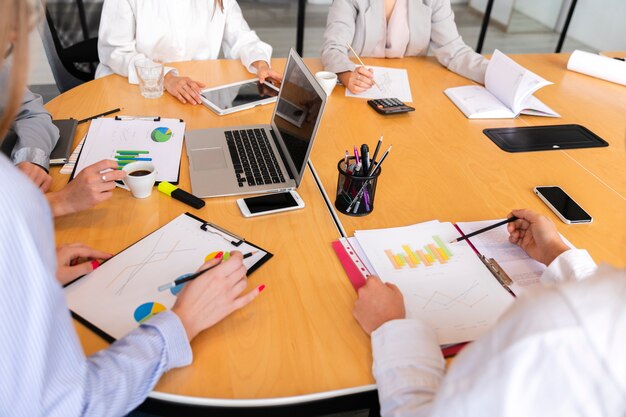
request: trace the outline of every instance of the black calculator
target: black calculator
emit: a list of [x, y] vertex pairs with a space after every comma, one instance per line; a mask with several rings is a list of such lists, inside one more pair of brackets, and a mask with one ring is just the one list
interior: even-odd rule
[[395, 98], [385, 98], [383, 99], [373, 99], [366, 101], [370, 106], [379, 113], [385, 115], [403, 113], [410, 112], [415, 110], [415, 108], [409, 106], [399, 100]]

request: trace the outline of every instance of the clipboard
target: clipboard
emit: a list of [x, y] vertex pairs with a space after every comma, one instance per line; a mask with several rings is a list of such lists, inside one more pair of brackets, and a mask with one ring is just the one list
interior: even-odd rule
[[71, 153], [73, 142], [78, 121], [75, 119], [69, 118], [71, 119], [55, 119], [51, 121], [59, 129], [59, 138], [50, 155], [50, 166], [66, 164]]
[[[443, 354], [447, 357], [456, 354], [462, 347], [464, 342], [474, 340], [494, 322], [488, 318], [496, 318], [507, 306], [514, 296], [509, 287], [510, 279], [495, 260], [485, 258], [466, 240], [467, 245], [450, 246], [445, 243], [462, 233], [455, 224], [433, 221], [405, 227], [360, 232], [357, 237], [340, 239], [331, 243], [353, 287], [357, 290], [366, 283], [368, 276], [379, 273], [386, 280], [395, 283], [404, 294], [407, 317], [418, 317], [431, 325], [436, 329]], [[414, 241], [407, 237], [415, 233], [421, 237]], [[493, 302], [498, 304], [494, 310], [490, 308]]]
[[244, 260], [249, 276], [271, 258], [273, 254], [229, 231], [189, 213], [184, 213], [138, 241], [132, 244], [102, 264], [98, 269], [64, 286], [65, 296], [73, 317], [107, 341], [112, 342], [124, 336], [152, 316], [173, 307], [182, 285], [163, 292], [158, 291], [159, 286], [194, 272], [205, 262], [205, 258], [220, 251], [227, 253], [235, 250], [252, 255]]
[[156, 116], [145, 117], [139, 116], [117, 116], [113, 118], [99, 118], [92, 120], [87, 134], [70, 177], [70, 181], [85, 168], [104, 159], [117, 160], [120, 169], [125, 165], [134, 161], [150, 161], [154, 163], [157, 173], [156, 182], [166, 181], [178, 185], [180, 174], [180, 162], [186, 125], [183, 119], [169, 119]]

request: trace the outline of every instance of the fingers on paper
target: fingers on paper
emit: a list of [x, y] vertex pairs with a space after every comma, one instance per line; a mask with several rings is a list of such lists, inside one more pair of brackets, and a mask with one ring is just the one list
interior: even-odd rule
[[83, 170], [89, 173], [97, 173], [99, 174], [106, 170], [110, 169], [115, 171], [118, 167], [117, 161], [106, 159], [95, 163], [91, 165]]
[[108, 259], [113, 256], [108, 253], [88, 247], [87, 245], [80, 243], [74, 243], [67, 246], [71, 249], [72, 257], [77, 257], [97, 259]]

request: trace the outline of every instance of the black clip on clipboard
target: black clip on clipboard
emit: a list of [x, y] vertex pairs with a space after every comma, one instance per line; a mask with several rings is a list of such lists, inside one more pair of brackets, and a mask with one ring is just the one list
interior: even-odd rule
[[229, 241], [233, 246], [238, 247], [243, 243], [244, 243], [245, 239], [233, 233], [228, 231], [221, 227], [212, 223], [207, 222], [203, 222], [203, 223], [200, 227], [203, 231], [211, 233], [218, 234], [208, 229], [209, 226], [216, 229], [220, 232], [230, 237], [233, 237], [237, 240]]

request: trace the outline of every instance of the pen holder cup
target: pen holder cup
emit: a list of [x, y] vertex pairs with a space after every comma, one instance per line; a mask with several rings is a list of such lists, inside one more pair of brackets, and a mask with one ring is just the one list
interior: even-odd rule
[[347, 167], [344, 159], [340, 160], [337, 166], [338, 170], [338, 179], [335, 206], [341, 213], [352, 216], [363, 216], [371, 213], [374, 208], [374, 200], [377, 181], [383, 169], [379, 169], [373, 176], [363, 176], [353, 172], [355, 165], [355, 157], [349, 157]]

